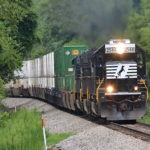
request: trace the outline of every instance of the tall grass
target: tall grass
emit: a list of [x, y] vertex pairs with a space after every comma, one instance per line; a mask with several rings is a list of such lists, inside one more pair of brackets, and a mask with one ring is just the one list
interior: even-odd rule
[[56, 134], [49, 134], [47, 137], [47, 142], [49, 146], [56, 144], [65, 139], [69, 137], [70, 136], [74, 135], [74, 133], [58, 133]]
[[[147, 102], [147, 112], [145, 116], [141, 119], [137, 120], [140, 122], [150, 124], [150, 96], [149, 97], [149, 98]], [[150, 93], [148, 94], [150, 95]]]
[[147, 109], [147, 114], [141, 119], [137, 120], [140, 122], [141, 122], [145, 123], [150, 124], [150, 101], [148, 101], [148, 106], [147, 107], [148, 111]]
[[5, 97], [5, 93], [4, 84], [3, 80], [0, 78], [0, 100], [4, 98]]
[[[4, 123], [3, 124], [0, 128], [0, 150], [42, 150], [43, 148], [43, 140], [41, 124], [40, 117], [36, 111], [19, 110], [18, 112], [8, 116], [9, 115], [6, 115], [8, 119], [3, 119], [0, 121]], [[6, 117], [3, 117], [1, 118], [6, 118]]]
[[[43, 145], [44, 147], [43, 140], [43, 136], [41, 122], [41, 117], [39, 113], [37, 111], [33, 110], [27, 110], [23, 109], [13, 114], [10, 114], [6, 112], [5, 112], [2, 114], [0, 114], [0, 150], [43, 150]], [[70, 133], [50, 134], [48, 132], [46, 133], [48, 146], [56, 144], [70, 136], [74, 134]]]

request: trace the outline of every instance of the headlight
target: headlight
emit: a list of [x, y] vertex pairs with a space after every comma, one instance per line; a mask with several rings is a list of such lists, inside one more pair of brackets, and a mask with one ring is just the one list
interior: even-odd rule
[[108, 86], [106, 89], [106, 90], [108, 93], [112, 93], [114, 90], [112, 86]]
[[118, 54], [123, 54], [125, 50], [125, 47], [123, 43], [119, 43], [116, 48]]
[[137, 91], [138, 91], [138, 86], [134, 86], [134, 90]]

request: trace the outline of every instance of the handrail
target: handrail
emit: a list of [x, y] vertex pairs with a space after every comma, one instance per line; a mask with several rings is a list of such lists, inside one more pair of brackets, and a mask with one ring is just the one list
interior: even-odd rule
[[82, 101], [82, 88], [80, 88], [80, 101]]
[[87, 88], [87, 100], [89, 100], [90, 99], [89, 88]]
[[99, 80], [98, 84], [99, 84], [96, 90], [96, 99], [98, 103], [99, 100], [99, 90], [101, 86], [104, 81], [104, 77], [101, 81]]
[[143, 83], [143, 84], [145, 87], [147, 94], [147, 98], [148, 100], [149, 96], [148, 88], [144, 79], [140, 79], [139, 82]]

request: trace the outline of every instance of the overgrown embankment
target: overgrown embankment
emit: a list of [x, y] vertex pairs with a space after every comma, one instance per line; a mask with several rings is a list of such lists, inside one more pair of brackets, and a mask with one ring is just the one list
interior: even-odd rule
[[150, 98], [148, 101], [147, 112], [147, 114], [141, 119], [138, 121], [148, 124], [150, 124]]
[[[147, 113], [143, 118], [139, 120], [140, 122], [150, 124], [150, 92], [149, 93], [147, 104]], [[150, 91], [150, 87], [149, 90]], [[149, 73], [150, 73], [150, 72], [149, 71]]]
[[42, 132], [40, 119], [40, 115], [35, 111], [33, 111], [21, 110], [17, 112], [12, 114], [6, 113], [6, 112], [0, 115], [0, 149], [7, 150], [11, 150], [15, 149], [22, 150], [28, 150], [26, 149], [33, 150], [42, 150], [43, 144]]
[[[22, 109], [14, 113], [10, 114], [6, 112], [0, 114], [0, 149], [5, 150], [43, 150], [43, 145], [44, 147], [43, 140], [43, 136], [41, 122], [41, 116], [37, 111], [33, 110], [30, 110]], [[71, 133], [51, 134], [47, 133], [47, 141], [49, 146], [55, 144], [56, 144], [62, 140], [72, 135]]]
[[4, 84], [3, 80], [0, 78], [0, 100], [4, 98], [5, 97], [5, 93]]

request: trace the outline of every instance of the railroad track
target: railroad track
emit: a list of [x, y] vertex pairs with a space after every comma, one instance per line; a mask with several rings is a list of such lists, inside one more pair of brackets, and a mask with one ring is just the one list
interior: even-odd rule
[[133, 124], [123, 124], [111, 122], [109, 122], [103, 119], [101, 119], [97, 117], [86, 115], [76, 114], [75, 112], [69, 111], [63, 108], [64, 109], [60, 109], [63, 111], [71, 113], [71, 114], [79, 117], [92, 122], [96, 124], [98, 124], [111, 129], [114, 130], [115, 130], [124, 134], [129, 135], [142, 140], [145, 141], [150, 142], [150, 126], [149, 124], [145, 124], [143, 123], [137, 122]]
[[102, 119], [98, 119], [97, 117], [92, 117], [92, 118], [88, 116], [84, 115], [86, 116], [78, 116], [80, 117], [90, 121], [96, 124], [103, 125], [103, 126], [111, 129], [122, 133], [128, 135], [129, 135], [142, 140], [148, 142], [150, 142], [150, 124], [146, 124], [138, 122], [137, 122], [133, 124], [125, 124], [110, 122], [107, 121]]
[[120, 124], [111, 122], [110, 124], [106, 125], [106, 127], [107, 127], [120, 132], [134, 137], [140, 139], [144, 141], [150, 142], [150, 125], [142, 123], [137, 122], [136, 124]]
[[[69, 111], [63, 108], [64, 109], [58, 109], [60, 110], [71, 113], [71, 114], [90, 121], [96, 124], [102, 125], [113, 130], [115, 130], [124, 134], [129, 135], [134, 137], [145, 141], [150, 142], [150, 125], [142, 123], [136, 122], [138, 123], [132, 124], [121, 124], [112, 122], [108, 122], [105, 120], [101, 119], [97, 117], [94, 117], [87, 115], [76, 114], [75, 112]], [[25, 105], [31, 102], [29, 100], [29, 102], [17, 106], [17, 109], [19, 109], [23, 106], [21, 105]]]

